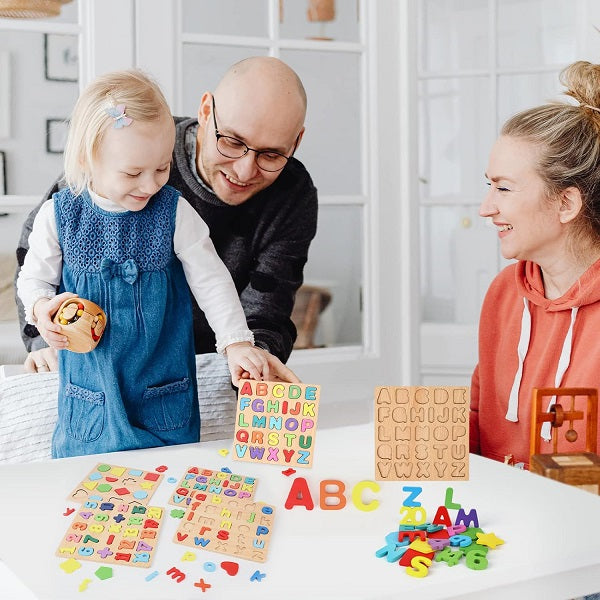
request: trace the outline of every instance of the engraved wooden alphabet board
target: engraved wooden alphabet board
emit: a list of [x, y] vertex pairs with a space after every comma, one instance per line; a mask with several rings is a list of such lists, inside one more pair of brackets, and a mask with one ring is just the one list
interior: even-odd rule
[[295, 467], [311, 467], [313, 457], [320, 392], [320, 385], [294, 384], [279, 382], [259, 382], [247, 379], [239, 388], [233, 454], [233, 458], [242, 461], [272, 464], [282, 464]]
[[396, 387], [380, 386], [375, 389], [375, 480], [437, 480], [442, 481], [469, 479], [469, 387]]
[[56, 556], [76, 559], [146, 568], [151, 565], [162, 522], [163, 508], [150, 506], [122, 504], [88, 500], [75, 515], [56, 552]]
[[273, 526], [275, 507], [264, 503], [224, 497], [218, 499], [219, 503], [200, 505], [198, 510], [188, 510], [181, 519], [173, 541], [199, 550], [203, 549], [247, 559], [252, 561], [265, 562]]

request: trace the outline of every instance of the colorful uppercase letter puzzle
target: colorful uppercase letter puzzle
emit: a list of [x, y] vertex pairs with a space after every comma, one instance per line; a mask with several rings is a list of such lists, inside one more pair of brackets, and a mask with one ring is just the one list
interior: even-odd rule
[[252, 502], [224, 497], [218, 504], [201, 505], [197, 510], [189, 510], [180, 522], [173, 541], [198, 550], [202, 549], [259, 562], [265, 562], [274, 521], [275, 507], [259, 502]]
[[87, 476], [66, 498], [72, 502], [101, 501], [116, 503], [136, 503], [147, 505], [162, 479], [164, 475], [144, 470], [99, 463]]
[[158, 540], [164, 512], [163, 508], [138, 505], [131, 506], [127, 503], [117, 504], [110, 502], [96, 502], [89, 500], [75, 514], [72, 522], [62, 540], [56, 553], [59, 557], [93, 561], [108, 564], [118, 564], [146, 568], [151, 565]]
[[218, 503], [218, 497], [235, 498], [249, 500], [253, 498], [257, 482], [256, 478], [193, 466], [188, 468], [186, 473], [169, 499], [169, 504], [185, 508], [191, 507], [195, 511], [200, 504], [212, 503]]
[[375, 433], [375, 480], [405, 480], [409, 481], [426, 480], [469, 480], [469, 387], [416, 387], [377, 387], [375, 391], [374, 421]]
[[247, 379], [239, 389], [233, 454], [233, 458], [242, 461], [280, 464], [297, 467], [311, 467], [313, 458], [320, 393], [320, 386], [277, 382], [259, 382]]

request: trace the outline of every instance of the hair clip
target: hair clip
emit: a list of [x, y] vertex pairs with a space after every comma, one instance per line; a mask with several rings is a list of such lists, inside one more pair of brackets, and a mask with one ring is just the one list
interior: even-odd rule
[[128, 126], [132, 123], [133, 119], [127, 116], [125, 112], [125, 108], [126, 108], [124, 104], [120, 104], [115, 107], [110, 107], [105, 109], [105, 111], [110, 117], [114, 119], [114, 123], [113, 127], [117, 129]]
[[588, 108], [592, 110], [600, 113], [600, 108], [592, 106], [592, 105], [582, 103], [582, 104], [579, 105], [582, 107]]

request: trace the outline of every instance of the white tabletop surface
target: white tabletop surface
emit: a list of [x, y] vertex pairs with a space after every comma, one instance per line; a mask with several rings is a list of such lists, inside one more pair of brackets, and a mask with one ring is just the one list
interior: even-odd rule
[[[0, 467], [0, 559], [34, 595], [19, 592], [19, 586], [0, 570], [0, 590], [12, 585], [13, 595], [0, 597], [52, 599], [181, 599], [194, 598], [321, 599], [474, 598], [522, 598], [565, 599], [600, 591], [600, 496], [476, 456], [470, 457], [470, 480], [466, 482], [381, 482], [378, 494], [364, 493], [365, 500], [378, 499], [379, 507], [369, 512], [358, 510], [351, 501], [351, 489], [362, 480], [374, 481], [372, 424], [323, 429], [317, 432], [313, 467], [287, 477], [282, 466], [238, 462], [217, 452], [229, 444], [213, 442]], [[102, 581], [93, 575], [99, 563], [81, 561], [82, 567], [73, 574], [64, 573], [55, 552], [72, 518], [63, 516], [66, 508], [78, 506], [65, 498], [98, 462], [148, 470], [164, 465], [169, 468], [150, 504], [164, 507], [176, 484], [167, 482], [167, 477], [181, 478], [189, 466], [217, 469], [227, 466], [233, 472], [258, 478], [255, 499], [277, 507], [267, 563], [259, 563], [202, 550], [195, 551], [196, 560], [182, 562], [182, 556], [192, 549], [171, 542], [178, 522], [167, 513], [154, 562], [149, 569], [115, 566], [113, 578]], [[453, 500], [467, 511], [476, 508], [481, 528], [504, 539], [506, 543], [488, 552], [489, 568], [477, 572], [466, 567], [463, 560], [456, 567], [434, 562], [426, 578], [409, 577], [399, 565], [374, 556], [387, 534], [397, 528], [407, 485], [422, 486], [421, 502], [430, 521], [444, 501], [447, 486], [453, 488]], [[319, 483], [326, 478], [344, 481], [348, 503], [342, 510], [322, 510], [319, 506]], [[284, 506], [294, 477], [306, 478], [316, 507], [311, 512], [300, 506], [287, 511]], [[239, 574], [230, 577], [219, 566], [215, 572], [207, 572], [203, 565], [207, 561], [219, 564], [225, 560], [239, 562]], [[165, 574], [173, 565], [187, 575], [180, 584]], [[202, 578], [213, 586], [204, 593], [192, 584]], [[267, 575], [260, 581], [249, 581], [255, 570]], [[93, 580], [84, 592], [77, 591], [83, 579]], [[144, 578], [156, 569], [160, 574], [149, 582]]]

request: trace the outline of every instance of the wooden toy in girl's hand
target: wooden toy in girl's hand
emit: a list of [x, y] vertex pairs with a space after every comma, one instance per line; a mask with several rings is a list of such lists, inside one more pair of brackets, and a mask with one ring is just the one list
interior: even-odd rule
[[68, 350], [79, 353], [85, 353], [95, 349], [106, 327], [107, 317], [103, 310], [97, 305], [89, 300], [77, 297], [64, 300], [53, 318], [54, 322], [62, 326], [62, 332], [69, 340]]

